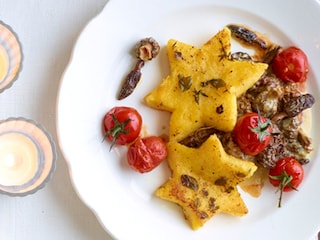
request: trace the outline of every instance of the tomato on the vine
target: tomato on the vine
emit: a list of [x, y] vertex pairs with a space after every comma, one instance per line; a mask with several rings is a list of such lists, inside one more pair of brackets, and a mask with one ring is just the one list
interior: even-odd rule
[[294, 190], [297, 190], [298, 187], [302, 181], [304, 177], [304, 171], [302, 165], [295, 159], [291, 157], [286, 157], [277, 161], [275, 165], [272, 169], [269, 170], [269, 180], [271, 184], [279, 189], [280, 193], [279, 203], [278, 206], [281, 207], [281, 205], [282, 193]]
[[130, 166], [137, 171], [141, 173], [149, 172], [159, 165], [167, 156], [167, 153], [165, 141], [161, 138], [156, 136], [148, 136], [150, 137], [140, 138], [140, 137], [132, 144], [130, 146], [127, 153], [127, 159]]
[[142, 126], [142, 117], [136, 109], [130, 107], [118, 106], [120, 107], [115, 107], [108, 111], [105, 115], [103, 120], [103, 124], [105, 132], [104, 137], [109, 139], [112, 143], [111, 142], [110, 151], [114, 144], [124, 145], [132, 142], [139, 136]]
[[265, 148], [270, 142], [272, 138], [272, 129], [270, 123], [270, 121], [259, 114], [254, 112], [246, 114], [239, 118], [235, 126], [233, 133], [234, 139], [237, 144], [243, 153], [247, 155], [254, 156], [262, 152]]
[[276, 55], [271, 64], [272, 65], [272, 69], [276, 76], [282, 80], [286, 82], [302, 82], [306, 81], [309, 68], [308, 60], [306, 54], [300, 49], [294, 46], [287, 48], [282, 51]]

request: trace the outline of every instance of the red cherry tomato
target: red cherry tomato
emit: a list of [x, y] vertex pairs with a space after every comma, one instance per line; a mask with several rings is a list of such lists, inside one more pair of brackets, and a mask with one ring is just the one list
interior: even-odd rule
[[132, 168], [141, 173], [149, 172], [159, 165], [167, 156], [166, 144], [162, 138], [154, 136], [149, 136], [151, 137], [141, 138], [140, 137], [128, 148], [127, 159], [129, 164]]
[[105, 133], [105, 137], [112, 141], [110, 149], [112, 148], [114, 144], [118, 144], [123, 145], [133, 142], [139, 135], [142, 127], [142, 118], [138, 111], [133, 108], [120, 106], [121, 107], [115, 107], [110, 110], [106, 113], [104, 117], [103, 122]]
[[282, 184], [283, 177], [284, 179], [286, 176], [291, 179], [287, 184], [283, 184], [283, 191], [286, 192], [294, 190], [299, 186], [303, 179], [304, 175], [304, 171], [302, 165], [295, 159], [290, 157], [286, 157], [281, 159], [277, 161], [275, 167], [269, 170], [269, 180], [272, 185], [276, 187], [280, 187], [278, 186]]
[[272, 185], [276, 187], [280, 190], [280, 195], [279, 202], [278, 206], [281, 207], [281, 205], [282, 193], [294, 190], [297, 190], [298, 187], [302, 181], [304, 177], [304, 171], [302, 165], [295, 159], [290, 157], [286, 157], [281, 159], [277, 161], [275, 167], [269, 170], [269, 180]]
[[296, 47], [289, 47], [276, 55], [272, 62], [272, 69], [276, 76], [285, 82], [302, 82], [306, 81], [309, 68], [308, 60], [306, 54], [300, 49]]
[[248, 113], [239, 118], [234, 129], [233, 133], [234, 139], [237, 144], [240, 148], [243, 153], [247, 155], [254, 156], [262, 152], [265, 148], [270, 142], [272, 138], [272, 129], [268, 120], [257, 113], [253, 112], [252, 113]]

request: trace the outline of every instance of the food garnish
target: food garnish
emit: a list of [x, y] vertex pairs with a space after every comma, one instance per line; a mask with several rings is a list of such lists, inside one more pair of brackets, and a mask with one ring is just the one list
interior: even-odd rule
[[110, 152], [115, 144], [128, 146], [127, 159], [128, 164], [135, 170], [141, 173], [149, 172], [158, 166], [161, 162], [165, 160], [167, 156], [166, 143], [163, 138], [156, 136], [149, 136], [143, 137], [141, 136], [142, 122], [143, 122], [142, 117], [138, 111], [132, 107], [122, 106], [116, 106], [109, 110], [105, 115], [103, 119], [104, 139], [107, 138], [111, 141], [110, 148]]
[[246, 214], [248, 210], [239, 193], [237, 187], [238, 183], [250, 177], [255, 172], [257, 168], [253, 162], [244, 161], [227, 154], [216, 135], [212, 135], [198, 148], [191, 148], [183, 145], [173, 140], [167, 144], [169, 165], [172, 170], [172, 176], [161, 186], [156, 191], [156, 195], [161, 198], [178, 204], [181, 206], [185, 216], [194, 230], [199, 228], [212, 217], [216, 214], [221, 213], [226, 213], [235, 216], [242, 216]]
[[240, 25], [230, 24], [226, 26], [231, 30], [231, 32], [233, 37], [239, 40], [244, 44], [250, 47], [257, 47], [261, 49], [262, 50], [266, 50], [268, 47], [267, 42], [262, 38], [255, 32], [251, 30], [250, 29]]
[[[130, 166], [138, 172], [143, 173], [151, 171], [166, 158], [172, 174], [156, 191], [157, 197], [179, 204], [192, 229], [198, 229], [217, 213], [225, 213], [235, 216], [242, 216], [249, 212], [238, 190], [238, 186], [255, 197], [259, 197], [266, 178], [281, 191], [278, 206], [281, 206], [283, 192], [297, 189], [303, 178], [303, 165], [309, 162], [308, 156], [312, 151], [312, 140], [304, 131], [310, 112], [306, 110], [311, 108], [315, 101], [314, 97], [305, 91], [305, 84], [309, 70], [307, 57], [301, 49], [294, 47], [284, 48], [270, 41], [257, 32], [241, 25], [229, 24], [199, 48], [173, 39], [168, 40], [167, 51], [170, 68], [170, 74], [152, 91], [145, 98], [146, 105], [156, 109], [171, 112], [169, 127], [169, 138], [167, 144], [159, 137], [139, 137], [142, 119], [135, 121], [130, 117], [118, 117], [116, 113], [106, 114], [105, 121], [106, 136], [112, 141], [111, 148], [115, 143], [128, 144], [127, 160]], [[136, 53], [139, 62], [128, 76], [118, 98], [122, 99], [131, 94], [141, 77], [141, 69], [146, 61], [150, 60], [158, 54], [160, 48], [153, 38], [146, 38], [139, 43]], [[254, 49], [254, 56], [244, 52], [231, 52], [231, 37], [239, 41], [243, 46]], [[139, 126], [134, 131], [128, 130], [133, 121]], [[124, 135], [123, 143], [119, 140]]]
[[304, 170], [302, 166], [296, 159], [290, 157], [286, 157], [277, 161], [275, 165], [269, 172], [269, 180], [272, 185], [278, 188], [278, 191], [280, 191], [280, 195], [278, 203], [278, 207], [280, 208], [281, 206], [282, 196], [283, 192], [286, 192], [294, 190], [297, 191], [297, 189], [304, 177]]
[[145, 61], [149, 61], [157, 56], [160, 51], [160, 47], [156, 40], [155, 41], [152, 37], [148, 38], [143, 39], [137, 44], [135, 54], [138, 59], [138, 60], [133, 70], [131, 70], [129, 74], [126, 77], [119, 92], [118, 96], [118, 100], [124, 99], [125, 98], [129, 96], [133, 92], [140, 80], [142, 75], [141, 70], [145, 63]]
[[130, 95], [134, 90], [139, 82], [141, 78], [142, 72], [141, 74], [141, 69], [144, 65], [144, 61], [142, 60], [138, 60], [133, 70], [131, 70], [124, 81], [124, 82], [121, 88], [118, 96], [118, 100], [121, 100], [125, 98]]
[[142, 126], [142, 117], [136, 109], [129, 107], [122, 106], [118, 106], [109, 110], [105, 115], [103, 120], [103, 124], [105, 133], [104, 134], [104, 138], [108, 138], [111, 142], [110, 151], [114, 145], [114, 144], [118, 144], [123, 145], [128, 144], [132, 142], [139, 136]]
[[294, 117], [296, 116], [305, 110], [312, 107], [315, 102], [315, 101], [314, 97], [310, 94], [306, 93], [308, 94], [304, 94], [292, 97], [286, 100], [285, 99], [283, 103], [283, 107], [285, 114], [289, 117]]
[[129, 146], [127, 154], [127, 159], [130, 166], [135, 170], [141, 173], [145, 173], [151, 171], [159, 165], [162, 161], [166, 159], [167, 155], [166, 145], [165, 141], [161, 138], [156, 136], [149, 136], [142, 138], [137, 138], [135, 142]]
[[231, 33], [228, 28], [224, 28], [214, 36], [200, 48], [174, 40], [169, 40], [167, 48], [171, 74], [162, 81], [158, 87], [145, 97], [146, 103], [151, 107], [172, 112], [169, 125], [168, 160], [172, 175], [155, 193], [159, 197], [179, 204], [193, 229], [198, 229], [214, 215], [221, 212], [237, 216], [245, 215], [248, 210], [237, 189], [237, 184], [247, 179], [258, 169], [253, 162], [247, 161], [231, 156], [225, 152], [217, 135], [210, 130], [214, 128], [216, 132], [231, 132], [236, 124], [237, 114], [237, 98], [250, 89], [266, 70], [269, 65], [262, 63], [256, 63], [251, 61], [237, 60], [231, 58]]
[[[273, 72], [272, 67], [285, 50], [280, 46], [270, 41], [257, 32], [240, 25], [230, 24], [219, 32], [200, 48], [195, 47], [172, 39], [168, 41], [167, 48], [170, 71], [170, 75], [164, 78], [160, 85], [145, 97], [146, 104], [151, 107], [172, 112], [169, 124], [168, 163], [173, 175], [156, 191], [156, 195], [181, 206], [185, 216], [193, 229], [198, 229], [215, 214], [221, 212], [239, 216], [246, 214], [247, 209], [236, 189], [238, 185], [253, 196], [258, 197], [270, 170], [283, 158], [296, 158], [300, 164], [306, 164], [312, 148], [312, 141], [303, 131], [303, 115], [314, 103], [314, 96], [305, 92], [305, 81], [297, 80], [293, 77], [291, 81], [283, 80]], [[231, 36], [244, 46], [254, 50], [254, 56], [244, 52], [231, 52]], [[232, 163], [241, 163], [243, 169], [251, 169], [245, 174], [240, 171], [241, 167], [234, 165], [233, 171], [224, 169], [232, 157]], [[289, 66], [290, 70], [305, 73], [305, 78], [309, 68], [296, 64], [294, 69]], [[257, 144], [248, 151], [238, 139], [246, 138], [246, 144]], [[236, 126], [237, 120], [241, 121], [247, 117], [248, 121], [245, 127]], [[238, 170], [242, 178], [231, 175]], [[234, 181], [230, 188], [226, 186], [229, 181]], [[303, 58], [299, 63], [308, 61]], [[238, 208], [232, 204], [238, 203]], [[252, 123], [249, 119], [255, 119]]]
[[276, 55], [272, 62], [272, 69], [276, 76], [282, 80], [286, 82], [302, 82], [306, 81], [309, 70], [309, 66], [307, 57], [305, 53], [300, 49], [296, 47], [292, 46], [283, 50]]
[[160, 47], [158, 43], [154, 38], [150, 37], [142, 39], [138, 44], [137, 44], [135, 52], [136, 52], [136, 57], [141, 60], [143, 61], [147, 61], [151, 60], [156, 57], [159, 53], [160, 51]]
[[270, 64], [270, 63], [278, 52], [280, 48], [280, 46], [271, 42], [266, 39], [260, 34], [258, 32], [254, 31], [249, 28], [245, 26], [234, 24], [230, 24], [226, 26], [229, 28], [234, 39], [247, 48], [251, 48], [255, 50], [255, 55], [250, 55], [245, 52], [236, 52], [231, 54], [231, 58], [237, 60], [252, 60]]
[[[202, 127], [207, 126], [213, 127], [219, 130], [229, 132], [234, 128], [237, 116], [237, 97], [241, 95], [257, 81], [267, 68], [268, 64], [232, 60], [229, 58], [231, 45], [231, 33], [229, 29], [225, 28], [212, 38], [200, 48], [195, 47], [172, 39], [168, 41], [167, 49], [171, 72], [169, 76], [165, 78], [159, 86], [149, 94], [145, 98], [147, 105], [154, 108], [167, 111], [172, 112], [169, 129], [169, 137], [178, 141], [182, 140], [193, 132]], [[184, 82], [191, 83], [191, 87], [186, 87], [190, 84], [182, 84], [184, 87], [181, 89], [181, 78], [191, 80]]]
[[238, 119], [237, 123], [233, 131], [234, 139], [243, 153], [250, 156], [254, 156], [258, 154], [264, 150], [269, 144], [272, 138], [272, 132], [271, 123], [269, 119], [267, 119], [260, 115], [260, 113], [250, 112], [252, 113], [247, 113]]

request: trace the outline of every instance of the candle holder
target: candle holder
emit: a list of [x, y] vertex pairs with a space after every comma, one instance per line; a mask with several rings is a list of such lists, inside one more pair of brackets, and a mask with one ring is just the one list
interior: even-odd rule
[[23, 196], [34, 193], [45, 186], [46, 183], [50, 180], [55, 168], [57, 156], [55, 145], [49, 133], [40, 125], [31, 120], [23, 118], [10, 118], [0, 122], [0, 193], [6, 194], [12, 196]]
[[22, 67], [22, 52], [21, 45], [19, 41], [16, 33], [12, 30], [10, 26], [0, 21], [0, 93], [6, 89], [12, 86], [13, 83], [17, 78]]

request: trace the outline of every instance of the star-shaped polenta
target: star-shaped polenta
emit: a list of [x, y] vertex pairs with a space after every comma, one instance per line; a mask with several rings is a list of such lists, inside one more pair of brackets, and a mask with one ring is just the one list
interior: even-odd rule
[[195, 47], [175, 40], [169, 40], [167, 47], [168, 56], [170, 67], [170, 75], [165, 78], [160, 85], [144, 98], [146, 102], [151, 107], [172, 112], [169, 137], [179, 141], [183, 139], [199, 128], [205, 126], [213, 127], [219, 130], [228, 132], [232, 130], [236, 122], [237, 114], [237, 107], [236, 98], [246, 91], [249, 88], [259, 79], [269, 65], [261, 63], [256, 63], [249, 61], [238, 61], [230, 59], [231, 35], [229, 28], [224, 28], [200, 48]]
[[167, 146], [168, 148], [168, 159], [169, 165], [172, 170], [172, 177], [160, 187], [156, 190], [156, 195], [163, 199], [179, 204], [182, 208], [185, 216], [193, 229], [197, 229], [217, 213], [225, 213], [237, 216], [245, 215], [248, 211], [237, 189], [237, 184], [250, 177], [255, 172], [257, 168], [254, 163], [236, 158], [227, 154], [216, 135], [212, 135], [198, 148], [190, 148], [175, 142], [169, 142]]

